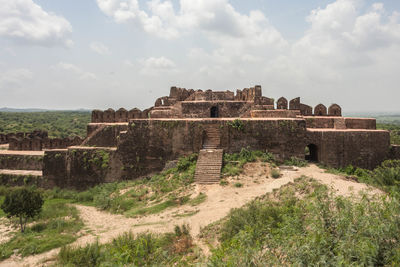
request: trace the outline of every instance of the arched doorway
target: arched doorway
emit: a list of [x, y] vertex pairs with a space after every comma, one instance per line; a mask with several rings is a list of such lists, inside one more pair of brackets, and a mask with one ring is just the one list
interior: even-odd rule
[[214, 106], [212, 108], [211, 106], [210, 113], [210, 117], [213, 118], [218, 118], [219, 116], [218, 111], [218, 107]]
[[314, 144], [310, 144], [306, 146], [305, 151], [305, 160], [312, 162], [318, 162], [318, 147]]

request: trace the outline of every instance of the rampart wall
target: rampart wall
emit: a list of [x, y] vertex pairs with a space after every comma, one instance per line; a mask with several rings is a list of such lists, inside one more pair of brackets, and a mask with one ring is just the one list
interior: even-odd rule
[[19, 170], [42, 170], [43, 168], [43, 156], [35, 155], [31, 155], [5, 154], [1, 153], [0, 156], [0, 169]]
[[315, 144], [318, 148], [318, 161], [321, 163], [331, 167], [344, 167], [350, 165], [368, 169], [372, 169], [381, 163], [385, 159], [389, 157], [390, 145], [390, 135], [388, 131], [374, 130], [341, 130], [313, 129], [308, 129], [307, 142], [311, 144]]
[[43, 175], [47, 181], [46, 186], [51, 188], [55, 186], [65, 188], [74, 188], [80, 190], [102, 183], [118, 181], [122, 178], [123, 166], [115, 148], [111, 148], [75, 147], [71, 147], [67, 149], [46, 151], [44, 157], [44, 164]]
[[239, 152], [243, 147], [255, 150], [267, 150], [275, 154], [279, 158], [290, 158], [291, 156], [304, 157], [304, 153], [306, 133], [306, 126], [304, 120], [300, 119], [242, 120], [239, 121], [240, 127], [234, 123], [234, 120], [225, 119], [209, 120], [196, 119], [190, 120], [181, 119], [179, 120], [135, 120], [131, 122], [127, 132], [120, 140], [118, 146], [118, 152], [121, 156], [124, 165], [127, 169], [124, 175], [128, 177], [136, 177], [162, 169], [167, 161], [186, 155], [193, 153], [197, 153], [202, 147], [206, 127], [214, 127], [220, 131], [221, 148], [227, 153]]
[[66, 148], [70, 146], [79, 145], [82, 143], [83, 139], [77, 136], [73, 138], [43, 138], [36, 136], [32, 137], [27, 137], [21, 138], [13, 137], [15, 138], [10, 138], [9, 143], [9, 150], [37, 151], [48, 149], [57, 149]]

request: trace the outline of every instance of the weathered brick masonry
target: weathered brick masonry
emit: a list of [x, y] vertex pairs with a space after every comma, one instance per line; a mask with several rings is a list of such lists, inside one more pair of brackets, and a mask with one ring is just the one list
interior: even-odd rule
[[342, 167], [351, 165], [372, 169], [387, 158], [400, 158], [400, 148], [391, 146], [389, 132], [376, 129], [376, 119], [344, 118], [340, 106], [333, 104], [328, 107], [322, 104], [312, 107], [302, 103], [300, 97], [289, 101], [282, 97], [275, 104], [273, 99], [262, 96], [261, 85], [233, 92], [229, 91], [218, 92], [197, 90], [172, 87], [169, 95], [157, 99], [154, 106], [143, 111], [137, 109], [127, 110], [122, 108], [116, 111], [109, 109], [105, 111], [96, 110], [92, 112], [92, 122], [88, 126], [88, 135], [81, 145], [62, 150], [50, 150], [45, 152], [43, 174], [48, 186], [73, 187], [81, 189], [98, 183], [116, 181], [124, 179], [133, 179], [163, 169], [166, 163], [181, 156], [196, 153], [205, 148], [212, 137], [219, 142], [214, 146], [226, 153], [238, 152], [243, 148], [254, 150], [266, 150], [272, 152], [280, 161], [293, 157], [304, 158], [334, 167]]

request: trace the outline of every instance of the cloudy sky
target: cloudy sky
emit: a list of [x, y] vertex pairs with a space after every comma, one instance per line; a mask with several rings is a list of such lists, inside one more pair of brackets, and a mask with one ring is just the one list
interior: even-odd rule
[[371, 1], [367, 0], [166, 0], [0, 0], [0, 107], [28, 107], [61, 109], [123, 107], [129, 109], [135, 107], [146, 108], [152, 105], [157, 97], [168, 95], [170, 86], [198, 89], [234, 90], [260, 84], [264, 95], [277, 99], [282, 95], [289, 99], [300, 96], [303, 103], [312, 105], [338, 103], [347, 111], [400, 111], [400, 0]]

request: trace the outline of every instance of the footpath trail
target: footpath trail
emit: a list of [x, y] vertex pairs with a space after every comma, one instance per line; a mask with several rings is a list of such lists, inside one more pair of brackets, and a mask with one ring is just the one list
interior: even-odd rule
[[[371, 194], [381, 194], [381, 191], [334, 174], [326, 173], [315, 165], [310, 166], [296, 170], [281, 170], [282, 177], [276, 179], [268, 178], [269, 168], [260, 163], [250, 163], [245, 166], [244, 174], [234, 179], [229, 179], [231, 185], [227, 186], [215, 185], [196, 185], [193, 190], [193, 197], [201, 192], [207, 195], [206, 201], [194, 207], [186, 205], [168, 209], [161, 213], [137, 218], [127, 218], [122, 215], [114, 215], [89, 206], [75, 205], [79, 211], [85, 226], [85, 231], [71, 246], [82, 246], [99, 240], [100, 243], [106, 243], [126, 232], [139, 233], [145, 232], [162, 233], [172, 231], [175, 225], [189, 224], [194, 241], [197, 242], [201, 228], [226, 216], [232, 208], [238, 208], [255, 198], [261, 196], [293, 181], [303, 175], [313, 178], [330, 187], [339, 195], [347, 196], [356, 195], [361, 191], [367, 191]], [[54, 249], [48, 252], [23, 258], [13, 257], [0, 263], [0, 266], [41, 266], [47, 263], [53, 263], [60, 249]], [[242, 188], [232, 186], [236, 182], [241, 182]], [[195, 214], [187, 217], [178, 216], [184, 214]], [[201, 247], [207, 249], [201, 244], [197, 244]]]

